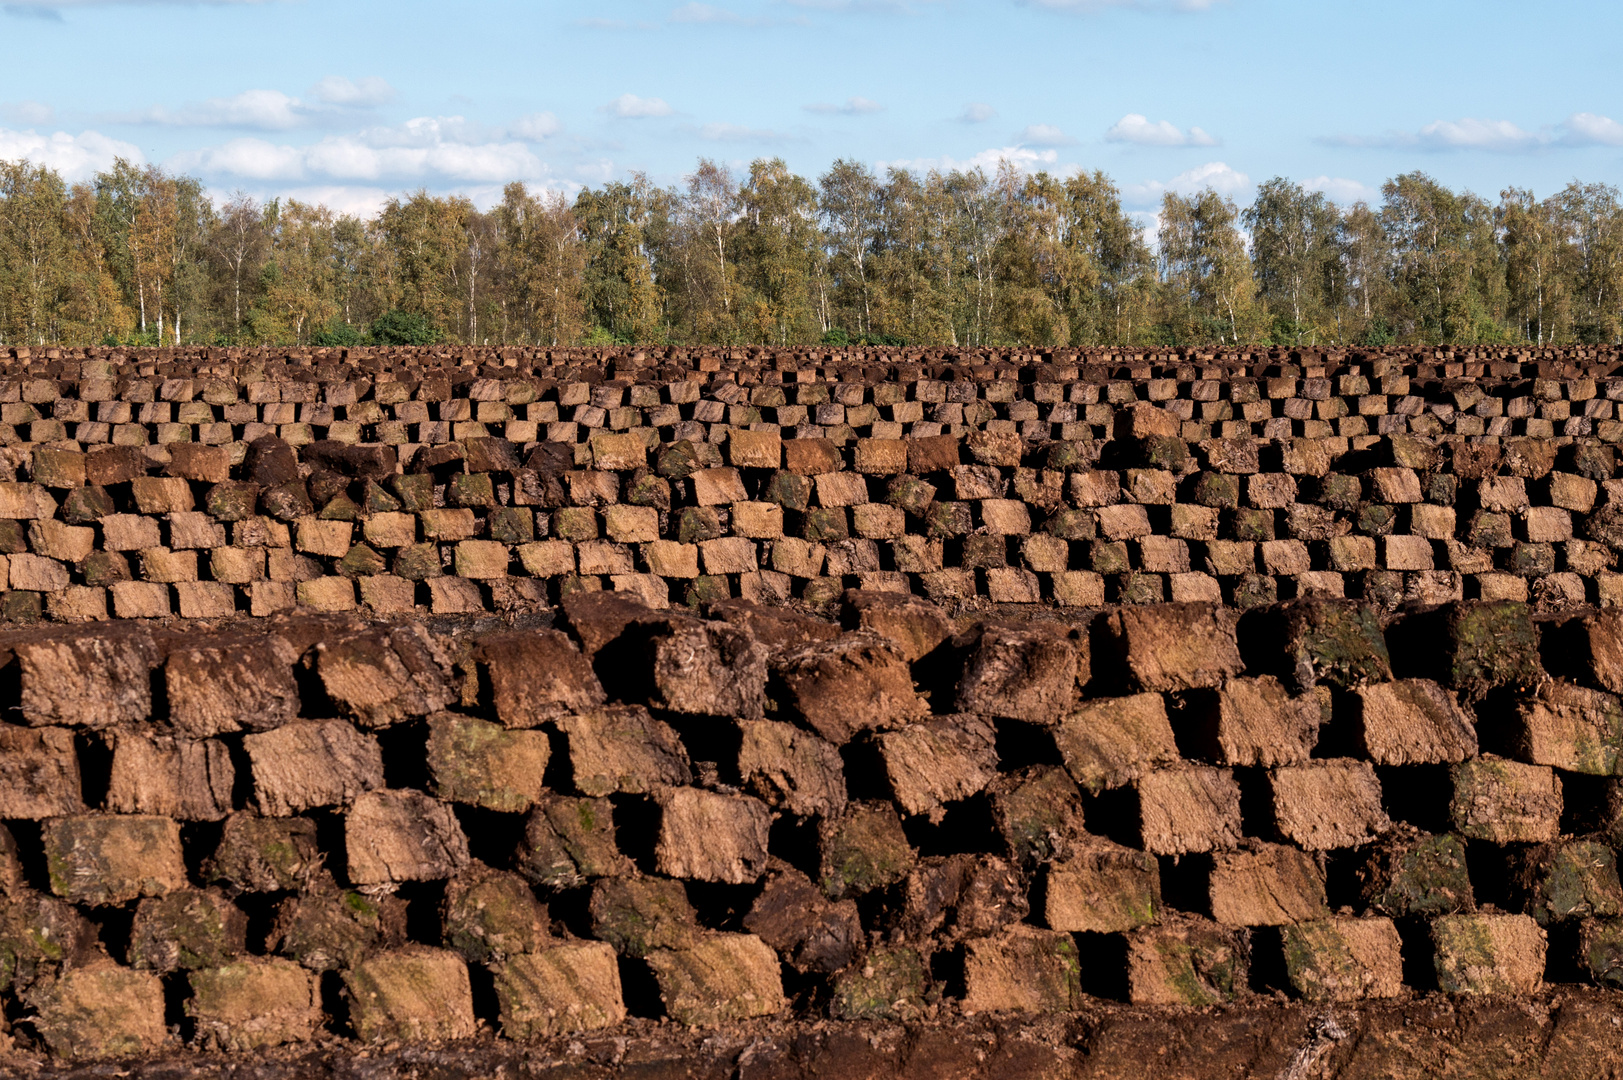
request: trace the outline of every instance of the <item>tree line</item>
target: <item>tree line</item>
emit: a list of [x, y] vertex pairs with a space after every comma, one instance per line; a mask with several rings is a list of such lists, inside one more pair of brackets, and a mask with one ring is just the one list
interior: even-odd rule
[[1507, 187], [1496, 204], [1413, 171], [1384, 183], [1379, 204], [1344, 207], [1284, 177], [1267, 180], [1245, 208], [1217, 192], [1165, 193], [1152, 232], [1123, 210], [1119, 189], [1102, 171], [1065, 176], [1014, 170], [886, 171], [841, 159], [815, 181], [792, 173], [782, 160], [760, 159], [743, 176], [706, 159], [679, 185], [661, 188], [641, 173], [567, 198], [512, 183], [488, 212], [460, 196], [404, 195], [367, 220], [287, 198], [261, 203], [240, 194], [217, 206], [198, 179], [120, 160], [88, 183], [68, 185], [55, 171], [23, 161], [0, 164], [0, 344], [428, 344], [436, 341], [543, 346], [622, 343], [1165, 346], [1220, 344], [1623, 342], [1623, 206], [1617, 186], [1574, 182], [1547, 198]]

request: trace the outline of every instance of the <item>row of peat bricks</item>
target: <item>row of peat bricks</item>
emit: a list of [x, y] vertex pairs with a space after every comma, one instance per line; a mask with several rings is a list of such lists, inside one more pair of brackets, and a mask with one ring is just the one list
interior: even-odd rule
[[1623, 382], [1606, 362], [1410, 361], [1383, 355], [1331, 364], [892, 364], [883, 367], [758, 361], [645, 364], [469, 358], [449, 367], [419, 368], [410, 356], [161, 362], [118, 354], [119, 359], [22, 361], [0, 381], [0, 613], [13, 621], [357, 611], [381, 615], [537, 610], [581, 588], [632, 592], [654, 606], [737, 598], [828, 606], [849, 586], [926, 595], [938, 602], [1051, 603], [1066, 606], [1206, 600], [1244, 607], [1298, 597], [1359, 597], [1384, 608], [1457, 599], [1529, 599], [1542, 609], [1623, 599], [1623, 488], [1615, 478]]
[[1064, 1014], [1096, 998], [1201, 1007], [1279, 991], [1317, 1003], [1424, 992], [1529, 995], [1557, 982], [1623, 983], [1623, 895], [1613, 854], [1623, 835], [1623, 612], [1589, 610], [1542, 618], [1520, 602], [1461, 602], [1384, 618], [1356, 600], [1303, 600], [1245, 612], [1203, 603], [1126, 606], [1057, 619], [958, 623], [920, 597], [855, 590], [842, 598], [839, 624], [733, 598], [709, 605], [702, 619], [605, 592], [571, 594], [552, 628], [333, 617], [8, 631], [0, 676], [0, 984], [10, 1053], [87, 1057], [148, 1054], [183, 1042], [235, 1051], [324, 1037], [377, 1041], [564, 1037], [659, 1017], [699, 1027], [770, 1017], [897, 1020], [969, 1013]]

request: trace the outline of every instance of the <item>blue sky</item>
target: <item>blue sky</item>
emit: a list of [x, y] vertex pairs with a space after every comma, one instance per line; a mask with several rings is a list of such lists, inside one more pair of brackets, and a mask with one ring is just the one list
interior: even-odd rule
[[1342, 200], [1377, 198], [1382, 179], [1415, 168], [1492, 198], [1510, 184], [1548, 195], [1573, 178], [1623, 184], [1623, 80], [1615, 73], [1623, 12], [1615, 2], [1520, 3], [1453, 0], [836, 0], [600, 1], [256, 0], [199, 4], [144, 0], [0, 0], [0, 159], [32, 158], [82, 180], [120, 154], [201, 176], [216, 194], [290, 195], [361, 213], [404, 191], [462, 192], [489, 206], [508, 179], [568, 191], [643, 170], [659, 183], [678, 183], [701, 155], [745, 169], [752, 158], [777, 155], [810, 177], [839, 157], [922, 168], [996, 164], [1001, 157], [1035, 170], [1103, 169], [1119, 183], [1129, 209], [1151, 210], [1163, 190], [1213, 187], [1245, 203], [1257, 182], [1285, 174]]

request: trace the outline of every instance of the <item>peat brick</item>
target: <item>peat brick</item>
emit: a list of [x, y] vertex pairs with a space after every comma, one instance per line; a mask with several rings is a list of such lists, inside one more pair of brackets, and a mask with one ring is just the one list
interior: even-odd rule
[[348, 805], [365, 792], [384, 786], [382, 754], [376, 739], [355, 729], [350, 723], [341, 720], [313, 721], [298, 721], [267, 732], [245, 736], [242, 742], [251, 763], [256, 807], [268, 816], [286, 816], [319, 806]]
[[308, 972], [293, 962], [278, 958], [247, 957], [216, 967], [189, 972], [188, 979], [191, 995], [186, 1004], [186, 1012], [195, 1025], [197, 1045], [206, 1050], [240, 1053], [313, 1039], [323, 1020], [318, 987]]
[[927, 713], [927, 705], [914, 690], [910, 668], [902, 653], [889, 640], [866, 633], [851, 633], [827, 643], [815, 643], [788, 651], [777, 661], [775, 674], [782, 685], [781, 696], [774, 694], [788, 714], [835, 745], [843, 745], [859, 732], [877, 726], [904, 723]]
[[566, 635], [556, 630], [498, 632], [479, 638], [474, 650], [483, 680], [489, 685], [496, 714], [502, 724], [510, 728], [531, 728], [569, 713], [582, 712], [601, 706], [607, 697], [589, 661]]
[[1231, 926], [1278, 926], [1318, 919], [1328, 914], [1323, 873], [1316, 861], [1307, 853], [1292, 847], [1252, 841], [1235, 850], [1215, 853], [1208, 883], [1209, 910], [1214, 921]]
[[1430, 680], [1411, 679], [1367, 685], [1355, 691], [1357, 741], [1364, 755], [1379, 765], [1395, 765], [1457, 762], [1477, 756], [1478, 742], [1472, 719], [1462, 710], [1450, 693]]
[[957, 689], [955, 707], [958, 711], [1023, 720], [1041, 724], [1054, 724], [1068, 711], [1076, 697], [1078, 683], [1088, 681], [1087, 653], [1080, 653], [1063, 633], [1047, 628], [1018, 629], [993, 625], [982, 625], [967, 645], [969, 652]]
[[1136, 783], [1139, 836], [1144, 849], [1157, 855], [1179, 855], [1234, 847], [1241, 835], [1240, 790], [1229, 770], [1191, 766], [1156, 770], [1141, 777]]
[[1551, 766], [1572, 772], [1605, 776], [1623, 775], [1623, 705], [1615, 695], [1564, 682], [1554, 681], [1540, 684], [1536, 696], [1519, 701], [1511, 738], [1517, 758], [1533, 764]]
[[525, 833], [517, 854], [517, 869], [536, 884], [555, 889], [573, 888], [599, 877], [624, 875], [633, 872], [632, 862], [617, 848], [613, 818], [613, 806], [610, 800], [547, 795], [537, 803], [526, 819]]
[[1524, 915], [1478, 913], [1440, 916], [1431, 923], [1435, 967], [1440, 989], [1449, 993], [1527, 995], [1537, 992], [1543, 980], [1547, 947], [1546, 934], [1531, 917]]
[[362, 961], [342, 976], [350, 1007], [350, 1018], [357, 1037], [366, 1042], [412, 1041], [416, 1042], [471, 1038], [477, 1030], [466, 963], [453, 951], [414, 946], [379, 954]]
[[1306, 1001], [1317, 1004], [1399, 996], [1404, 992], [1401, 940], [1393, 923], [1385, 918], [1333, 917], [1290, 925], [1280, 931], [1287, 976], [1293, 989]]
[[537, 1039], [600, 1030], [618, 1025], [627, 1017], [614, 949], [602, 942], [572, 942], [551, 945], [526, 954], [512, 956], [494, 969], [494, 984], [503, 1036], [513, 1039]]
[[1380, 783], [1372, 767], [1366, 762], [1348, 759], [1331, 759], [1275, 769], [1269, 775], [1269, 786], [1275, 827], [1281, 838], [1312, 852], [1362, 845], [1391, 826], [1382, 805]]
[[678, 713], [758, 719], [763, 715], [767, 674], [766, 652], [747, 630], [728, 623], [673, 618], [653, 631], [647, 643], [653, 685], [652, 706]]
[[654, 853], [657, 871], [670, 877], [737, 884], [756, 881], [765, 872], [771, 816], [764, 804], [748, 796], [721, 794], [690, 787], [663, 787], [653, 793], [660, 817]]
[[663, 878], [630, 876], [602, 879], [594, 884], [589, 901], [592, 936], [608, 943], [622, 956], [643, 957], [656, 950], [679, 950], [688, 948], [696, 942], [700, 933], [696, 914], [681, 883]]
[[1598, 685], [1613, 693], [1623, 693], [1623, 608], [1609, 607], [1585, 618], [1580, 625], [1589, 650], [1590, 669]]
[[1218, 691], [1202, 691], [1191, 695], [1186, 712], [1199, 756], [1220, 765], [1273, 767], [1307, 761], [1317, 740], [1321, 716], [1319, 702], [1310, 695], [1293, 696], [1274, 676], [1266, 675], [1256, 678], [1232, 678]]
[[1587, 919], [1580, 922], [1578, 961], [1596, 982], [1606, 988], [1615, 990], [1623, 985], [1623, 919]]
[[575, 791], [588, 796], [601, 797], [616, 793], [647, 794], [662, 785], [684, 785], [693, 782], [685, 748], [673, 729], [638, 706], [606, 707], [559, 720], [556, 725], [564, 737], [566, 759]]
[[1243, 666], [1235, 636], [1234, 615], [1229, 608], [1193, 602], [1189, 603], [1125, 607], [1110, 616], [1107, 625], [1132, 682], [1141, 690], [1163, 692], [1218, 687], [1229, 677], [1239, 674]]
[[588, 656], [594, 655], [622, 635], [628, 627], [641, 621], [660, 618], [659, 614], [635, 598], [616, 592], [579, 591], [566, 596], [561, 603], [563, 627], [572, 633]]
[[82, 813], [85, 808], [82, 800], [80, 771], [72, 732], [64, 727], [27, 728], [0, 724], [0, 818], [35, 820]]
[[871, 590], [848, 590], [842, 598], [841, 621], [845, 629], [870, 632], [891, 641], [908, 663], [914, 662], [932, 651], [953, 634], [952, 625], [945, 613], [933, 603], [911, 594], [883, 592]]
[[1068, 934], [1020, 926], [1000, 936], [972, 940], [967, 944], [964, 964], [965, 994], [961, 1006], [965, 1013], [1012, 1011], [1031, 1013], [1072, 1012], [1081, 1005], [1080, 966], [1075, 942]]
[[742, 922], [745, 929], [761, 938], [793, 966], [802, 971], [835, 972], [849, 965], [867, 941], [855, 900], [830, 901], [807, 876], [790, 867], [780, 867], [772, 873]]
[[1367, 848], [1357, 872], [1360, 900], [1371, 910], [1394, 917], [1422, 916], [1472, 912], [1475, 908], [1474, 894], [1467, 864], [1465, 842], [1451, 834], [1431, 835], [1400, 825]]
[[736, 768], [745, 789], [770, 806], [801, 817], [838, 815], [848, 800], [842, 760], [837, 748], [814, 734], [790, 724], [766, 720], [739, 721], [740, 743]]
[[1532, 620], [1532, 610], [1526, 604], [1514, 601], [1466, 601], [1449, 605], [1445, 617], [1445, 670], [1447, 686], [1475, 695], [1493, 686], [1509, 684], [1524, 687], [1534, 685], [1542, 675], [1539, 659], [1539, 633]]
[[916, 949], [902, 945], [873, 949], [835, 978], [829, 1005], [830, 1015], [837, 1020], [907, 1020], [919, 1018], [924, 1012], [930, 979], [926, 959]]
[[1321, 680], [1339, 689], [1351, 689], [1371, 681], [1389, 681], [1392, 677], [1391, 658], [1375, 607], [1354, 601], [1306, 600], [1285, 605], [1280, 614], [1285, 661], [1298, 693], [1305, 693]]
[[891, 936], [898, 939], [945, 944], [1001, 932], [1025, 919], [1030, 910], [1025, 876], [1012, 864], [1000, 858], [961, 853], [923, 858], [900, 886], [900, 912], [889, 927]]
[[1246, 994], [1249, 972], [1249, 951], [1244, 931], [1223, 926], [1195, 916], [1169, 916], [1154, 925], [1141, 927], [1128, 934], [1127, 968], [1130, 1001], [1136, 1005], [1169, 1005], [1203, 1007], [1233, 1001]]
[[293, 891], [303, 888], [312, 880], [322, 863], [323, 856], [318, 845], [315, 822], [304, 818], [268, 818], [245, 812], [231, 814], [225, 821], [218, 845], [205, 867], [204, 879], [241, 892]]
[[829, 641], [839, 637], [839, 626], [788, 609], [760, 604], [750, 600], [731, 598], [708, 604], [705, 609], [708, 617], [743, 627], [775, 658], [787, 650], [818, 641]]
[[820, 820], [818, 824], [819, 880], [824, 893], [834, 900], [861, 895], [902, 880], [915, 864], [917, 855], [909, 843], [893, 804], [886, 802], [864, 802], [850, 804], [840, 816]]
[[945, 804], [965, 799], [981, 791], [997, 773], [996, 732], [976, 716], [961, 716], [920, 721], [894, 731], [885, 732], [874, 737], [889, 787], [897, 804], [909, 815], [926, 814], [935, 822], [943, 817]]
[[194, 741], [120, 730], [112, 736], [113, 761], [104, 808], [117, 813], [154, 814], [185, 820], [216, 821], [231, 813], [235, 772], [228, 748], [218, 740]]
[[1061, 854], [1069, 848], [1071, 839], [1082, 834], [1081, 792], [1064, 769], [1056, 766], [1033, 766], [1011, 773], [1001, 774], [987, 787], [993, 826], [1003, 842], [1005, 852], [1016, 864], [1028, 869]]
[[368, 896], [359, 891], [341, 890], [324, 874], [305, 889], [279, 904], [269, 945], [311, 971], [322, 972], [350, 969], [377, 946], [390, 944], [404, 935], [406, 910], [404, 902], [391, 895]]
[[62, 725], [93, 729], [146, 720], [152, 713], [150, 670], [157, 664], [157, 651], [149, 635], [142, 631], [100, 631], [67, 639], [23, 641], [11, 645], [20, 667], [21, 713], [26, 722], [33, 726]]
[[1155, 922], [1162, 906], [1158, 860], [1153, 855], [1100, 840], [1072, 851], [1067, 857], [1048, 865], [1043, 894], [1043, 919], [1052, 930], [1071, 932], [1120, 933]]
[[1523, 899], [1525, 911], [1543, 926], [1569, 919], [1623, 915], [1623, 887], [1620, 883], [1613, 849], [1595, 841], [1575, 840], [1535, 846], [1518, 852], [1513, 859], [1512, 878]]
[[384, 885], [417, 880], [434, 880], [452, 877], [469, 863], [467, 839], [450, 807], [413, 790], [375, 790], [359, 796], [344, 817], [345, 841], [349, 879], [357, 885]]
[[133, 968], [166, 974], [174, 971], [216, 967], [244, 953], [247, 916], [219, 891], [182, 888], [159, 897], [142, 900], [137, 907], [130, 933], [129, 962]]
[[1559, 835], [1563, 801], [1563, 783], [1550, 767], [1523, 764], [1498, 758], [1486, 757], [1451, 766], [1453, 792], [1449, 810], [1455, 829], [1465, 837], [1497, 843], [1539, 843], [1552, 841]]
[[328, 696], [364, 726], [380, 727], [442, 711], [455, 699], [447, 678], [448, 664], [441, 650], [424, 629], [415, 625], [402, 625], [345, 637], [331, 643], [322, 642], [317, 645], [317, 668]]
[[1066, 716], [1054, 730], [1054, 738], [1067, 770], [1080, 786], [1092, 794], [1133, 782], [1158, 767], [1180, 760], [1161, 694], [1145, 693], [1126, 697], [1093, 699], [1082, 703]]
[[551, 943], [548, 914], [525, 880], [516, 874], [494, 870], [476, 864], [448, 883], [442, 908], [443, 944], [457, 952], [471, 963], [490, 963], [539, 949]]
[[437, 713], [428, 719], [427, 761], [435, 795], [441, 799], [479, 806], [501, 812], [521, 812], [528, 809], [544, 793], [543, 778], [551, 753], [547, 735], [534, 731], [514, 731], [495, 723], [453, 713]]
[[59, 970], [63, 964], [75, 965], [94, 961], [102, 950], [96, 927], [76, 907], [59, 899], [24, 888], [19, 881], [8, 886], [0, 906], [0, 988], [25, 989], [37, 979]]
[[156, 1053], [167, 1042], [163, 988], [157, 976], [105, 963], [67, 969], [35, 988], [27, 999], [35, 1014], [34, 1027], [54, 1056], [71, 1059], [106, 1059]]
[[296, 719], [300, 709], [300, 697], [293, 670], [299, 656], [290, 643], [280, 635], [268, 635], [228, 646], [175, 650], [165, 663], [164, 679], [170, 722], [179, 734], [198, 740], [240, 730], [265, 731]]
[[676, 1022], [696, 1027], [709, 1027], [781, 1012], [788, 1007], [782, 987], [777, 956], [762, 940], [750, 934], [715, 933], [704, 936], [687, 949], [653, 951], [646, 959], [653, 970], [668, 1014]]
[[77, 903], [92, 905], [122, 904], [140, 897], [160, 896], [188, 885], [177, 822], [165, 817], [137, 815], [77, 815], [51, 819], [41, 828], [52, 892]]

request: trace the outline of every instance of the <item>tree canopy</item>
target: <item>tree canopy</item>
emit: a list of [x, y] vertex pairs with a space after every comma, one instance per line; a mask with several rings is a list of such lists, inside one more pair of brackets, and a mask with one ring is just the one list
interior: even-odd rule
[[757, 159], [743, 175], [703, 158], [680, 184], [661, 188], [641, 173], [566, 196], [508, 184], [498, 205], [482, 211], [466, 198], [418, 191], [391, 200], [367, 220], [289, 199], [261, 203], [239, 194], [216, 206], [199, 180], [120, 160], [88, 183], [70, 185], [47, 167], [0, 161], [0, 343], [420, 344], [432, 342], [559, 345], [590, 343], [1088, 345], [1604, 342], [1623, 341], [1623, 200], [1615, 186], [1574, 182], [1551, 196], [1508, 187], [1495, 204], [1415, 171], [1385, 182], [1379, 204], [1342, 206], [1286, 177], [1266, 180], [1246, 207], [1212, 190], [1164, 194], [1157, 214], [1128, 214], [1115, 184], [1102, 172], [1024, 174], [1012, 168], [883, 173], [843, 158], [814, 180], [796, 174], [780, 159]]

